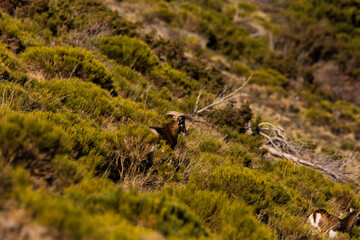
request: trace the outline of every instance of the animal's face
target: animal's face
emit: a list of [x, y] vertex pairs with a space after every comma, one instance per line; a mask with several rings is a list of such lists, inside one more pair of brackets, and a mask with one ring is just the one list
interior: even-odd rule
[[188, 135], [187, 134], [185, 123], [185, 117], [179, 117], [177, 118], [178, 128], [179, 128], [178, 133], [182, 134], [184, 136]]
[[359, 211], [353, 210], [355, 209], [350, 209], [350, 213], [343, 219], [343, 225], [344, 231], [350, 231], [353, 226], [358, 226], [360, 225], [359, 216]]
[[350, 212], [349, 216], [353, 215], [354, 216], [356, 217], [352, 218], [353, 220], [353, 225], [358, 226], [360, 226], [360, 211], [355, 210], [351, 208], [350, 207]]
[[360, 226], [360, 213], [359, 211], [355, 220], [355, 224], [353, 225], [357, 226]]

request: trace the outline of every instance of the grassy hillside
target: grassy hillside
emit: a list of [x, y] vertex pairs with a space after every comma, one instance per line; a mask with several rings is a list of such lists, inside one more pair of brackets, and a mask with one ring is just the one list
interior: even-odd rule
[[[277, 51], [271, 47], [271, 34], [280, 34], [283, 26], [264, 13], [257, 4], [227, 0], [217, 1], [164, 1], [134, 0], [130, 1], [64, 0], [53, 1], [43, 0], [13, 1], [4, 0], [0, 4], [0, 183], [0, 238], [7, 239], [45, 238], [50, 239], [328, 239], [325, 235], [313, 230], [306, 222], [308, 216], [315, 208], [324, 208], [338, 216], [351, 208], [360, 209], [359, 174], [351, 182], [337, 183], [313, 169], [296, 165], [286, 160], [270, 156], [263, 144], [267, 141], [259, 135], [244, 134], [244, 126], [249, 121], [253, 121], [253, 131], [259, 122], [267, 121], [284, 126], [298, 138], [308, 142], [316, 152], [358, 156], [360, 140], [359, 107], [323, 90], [315, 85], [298, 85], [292, 71], [304, 70], [290, 63], [297, 60], [290, 55], [276, 62]], [[252, 79], [243, 91], [248, 93], [247, 100], [236, 99], [197, 116], [201, 121], [186, 121], [188, 136], [180, 136], [174, 151], [149, 130], [149, 126], [157, 126], [170, 120], [164, 114], [171, 109], [192, 114], [200, 90], [203, 90], [199, 109], [213, 102], [224, 89], [228, 93], [240, 86], [252, 72]], [[353, 227], [352, 239], [360, 239], [360, 227]], [[351, 239], [348, 233], [339, 234], [339, 239]], [[358, 159], [348, 168], [360, 165]]]

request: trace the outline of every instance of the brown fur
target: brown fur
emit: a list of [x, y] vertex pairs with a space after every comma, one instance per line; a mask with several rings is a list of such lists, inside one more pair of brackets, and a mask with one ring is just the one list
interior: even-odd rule
[[342, 225], [340, 219], [332, 215], [325, 210], [323, 209], [318, 209], [313, 213], [314, 221], [316, 221], [316, 214], [319, 213], [322, 215], [322, 218], [319, 224], [320, 231], [325, 232], [329, 231], [330, 230], [336, 231], [340, 231]]
[[351, 211], [342, 221], [342, 227], [341, 231], [344, 232], [349, 232], [354, 225], [358, 225], [360, 220], [359, 211]]
[[345, 218], [341, 219], [338, 218], [332, 215], [325, 210], [323, 209], [319, 209], [317, 210], [316, 210], [312, 213], [313, 221], [317, 223], [317, 214], [321, 214], [321, 219], [318, 226], [321, 232], [327, 232], [331, 230], [335, 231], [336, 233], [337, 231], [344, 232], [349, 232], [354, 225], [360, 225], [360, 218], [359, 211], [353, 211], [348, 214]]
[[185, 120], [185, 116], [180, 116], [178, 117], [174, 116], [169, 123], [162, 125], [164, 126], [158, 127], [149, 127], [152, 129], [156, 130], [156, 131], [159, 135], [159, 139], [161, 140], [165, 140], [168, 145], [173, 149], [174, 149], [177, 144], [177, 140], [178, 136], [179, 133], [183, 133], [186, 134]]

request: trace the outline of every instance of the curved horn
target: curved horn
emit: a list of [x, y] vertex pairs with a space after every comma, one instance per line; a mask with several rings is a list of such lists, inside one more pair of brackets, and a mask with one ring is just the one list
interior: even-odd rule
[[165, 114], [166, 115], [172, 115], [176, 117], [180, 117], [185, 116], [185, 114], [177, 112], [178, 111], [170, 111]]
[[186, 114], [177, 112], [178, 111], [170, 111], [165, 114], [166, 115], [172, 115], [176, 117], [186, 117], [184, 118], [191, 120], [192, 122], [193, 118], [192, 117]]

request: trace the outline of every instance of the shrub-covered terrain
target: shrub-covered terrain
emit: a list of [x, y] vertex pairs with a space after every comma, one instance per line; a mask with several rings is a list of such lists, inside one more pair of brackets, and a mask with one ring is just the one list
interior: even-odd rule
[[[343, 3], [320, 1], [276, 1], [272, 7], [261, 1], [197, 0], [178, 1], [126, 0], [119, 1], [81, 0], [37, 0], [17, 1], [3, 0], [0, 6], [0, 239], [328, 239], [326, 235], [312, 229], [306, 220], [314, 209], [323, 208], [337, 216], [344, 215], [351, 208], [360, 209], [359, 167], [360, 125], [360, 107], [348, 102], [339, 95], [324, 90], [318, 82], [310, 81], [318, 73], [315, 65], [321, 61], [336, 61], [343, 72], [356, 78], [356, 43], [358, 9], [356, 3], [345, 4], [345, 9], [335, 8]], [[337, 182], [312, 168], [296, 165], [287, 160], [271, 155], [266, 147], [266, 139], [258, 134], [257, 124], [265, 121], [283, 126], [308, 148], [341, 161], [350, 154], [353, 160], [348, 167], [356, 171], [350, 182]], [[149, 126], [159, 126], [171, 120], [165, 113], [171, 110], [192, 114], [240, 87], [250, 75], [249, 81], [242, 90], [242, 95], [186, 119], [187, 136], [180, 135], [174, 151], [149, 130]], [[340, 233], [337, 239], [360, 239], [360, 226], [355, 226], [350, 233]], [[281, 41], [297, 50], [289, 54], [277, 51]], [[296, 38], [288, 37], [297, 32], [296, 27], [305, 28], [309, 36]], [[308, 48], [312, 50], [301, 65], [297, 56]], [[344, 66], [342, 54], [351, 54], [352, 64]], [[354, 45], [341, 45], [342, 39], [354, 39]], [[322, 24], [330, 27], [315, 31], [312, 27]], [[311, 82], [302, 85], [298, 82], [301, 77]], [[292, 21], [285, 25], [280, 20], [287, 17]], [[317, 49], [323, 46], [324, 41], [329, 44], [329, 49]], [[304, 23], [295, 25], [295, 16]], [[337, 16], [325, 24], [323, 19]], [[323, 36], [317, 39], [311, 31]]]

